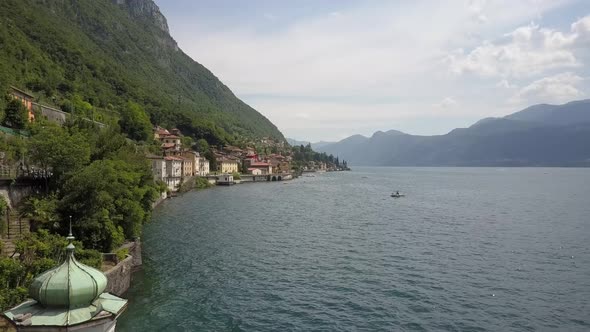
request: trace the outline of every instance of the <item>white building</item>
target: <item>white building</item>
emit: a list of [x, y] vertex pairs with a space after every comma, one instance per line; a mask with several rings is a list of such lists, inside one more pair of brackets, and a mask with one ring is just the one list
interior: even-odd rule
[[168, 185], [169, 190], [173, 191], [177, 191], [180, 185], [182, 177], [183, 167], [183, 159], [178, 157], [168, 156], [164, 158], [166, 162], [166, 177], [164, 182]]
[[226, 174], [221, 174], [217, 179], [217, 184], [220, 185], [231, 185], [235, 184], [235, 182], [233, 176], [234, 175]]
[[154, 178], [155, 181], [159, 180], [165, 182], [165, 179], [167, 175], [166, 165], [166, 161], [164, 157], [158, 156], [148, 156], [148, 158], [151, 162], [151, 167]]
[[248, 168], [248, 172], [252, 175], [262, 175], [262, 170], [258, 168]]
[[210, 161], [203, 157], [199, 157], [198, 160], [198, 175], [201, 176], [207, 176], [210, 172]]

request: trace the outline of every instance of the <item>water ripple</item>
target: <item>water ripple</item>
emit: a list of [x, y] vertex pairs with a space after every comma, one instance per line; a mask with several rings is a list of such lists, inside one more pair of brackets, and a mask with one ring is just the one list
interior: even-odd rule
[[[590, 255], [589, 198], [590, 169], [551, 169], [551, 177], [543, 169], [445, 168], [367, 168], [349, 173], [328, 174], [295, 180], [288, 187], [278, 183], [244, 185], [193, 192], [166, 202], [154, 212], [154, 221], [144, 227], [144, 269], [135, 275], [128, 308], [119, 321], [120, 331], [483, 331], [590, 331]], [[389, 199], [392, 188], [400, 188], [408, 195], [403, 199]]]

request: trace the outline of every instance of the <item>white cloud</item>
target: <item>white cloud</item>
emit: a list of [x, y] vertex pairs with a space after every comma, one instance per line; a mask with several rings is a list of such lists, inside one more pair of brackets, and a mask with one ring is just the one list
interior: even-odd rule
[[457, 105], [457, 101], [455, 100], [451, 97], [446, 97], [440, 102], [433, 105], [438, 108], [447, 109]]
[[486, 77], [514, 77], [518, 78], [534, 76], [553, 69], [574, 68], [582, 65], [576, 56], [576, 49], [588, 44], [587, 35], [590, 35], [590, 16], [587, 16], [572, 24], [570, 32], [562, 32], [532, 24], [518, 28], [507, 34], [498, 42], [485, 41], [470, 52], [465, 52], [462, 48], [448, 54], [447, 58], [451, 71], [456, 74], [472, 73]]
[[462, 1], [439, 3], [416, 2], [386, 3], [380, 5], [341, 10], [297, 21], [284, 28], [261, 34], [259, 29], [238, 28], [212, 32], [195, 41], [194, 36], [199, 27], [189, 30], [191, 42], [186, 44], [185, 50], [214, 72], [239, 94], [272, 94], [310, 96], [338, 95], [342, 94], [385, 95], [397, 94], [406, 96], [417, 93], [424, 85], [425, 78], [430, 85], [436, 82], [436, 75], [444, 75], [436, 61], [449, 45], [472, 39], [481, 25], [472, 19], [474, 13], [484, 16], [495, 24], [476, 34], [496, 35], [495, 29], [500, 29], [531, 18], [537, 10], [543, 12], [560, 5], [564, 0], [524, 0], [516, 2], [501, 0], [490, 4], [483, 3], [469, 7]]
[[584, 94], [578, 87], [579, 83], [583, 81], [583, 78], [571, 72], [566, 72], [537, 80], [522, 88], [511, 98], [511, 102], [516, 103], [539, 103], [543, 102], [548, 103], [561, 103], [569, 101], [573, 99], [582, 97]]
[[488, 22], [488, 18], [484, 13], [485, 7], [488, 1], [484, 0], [471, 0], [468, 5], [468, 8], [471, 13], [473, 19], [479, 23], [484, 23]]
[[295, 113], [294, 116], [295, 118], [300, 119], [304, 119], [306, 120], [311, 118], [310, 114], [306, 113]]
[[496, 86], [497, 87], [507, 89], [512, 89], [517, 88], [517, 86], [513, 84], [511, 84], [507, 79], [503, 79], [497, 83]]
[[577, 42], [577, 46], [582, 47], [590, 47], [590, 15], [579, 20], [572, 24], [571, 29], [575, 35]]
[[[588, 16], [576, 21], [569, 29], [551, 29], [535, 24], [526, 24], [557, 8], [576, 0], [458, 0], [450, 1], [379, 2], [369, 5], [356, 1], [354, 7], [329, 8], [315, 16], [294, 18], [273, 8], [272, 15], [281, 18], [274, 22], [259, 20], [262, 27], [232, 22], [223, 29], [213, 29], [201, 20], [189, 20], [184, 27], [174, 29], [176, 38], [184, 51], [213, 72], [239, 96], [249, 100], [252, 105], [289, 134], [296, 130], [304, 134], [309, 127], [316, 130], [314, 139], [330, 139], [336, 128], [346, 128], [348, 134], [354, 134], [359, 125], [382, 129], [394, 128], [395, 122], [418, 117], [440, 118], [440, 107], [445, 109], [445, 116], [484, 117], [517, 110], [506, 106], [506, 101], [518, 91], [520, 101], [532, 97], [534, 93], [518, 90], [518, 86], [523, 86], [541, 77], [549, 77], [555, 70], [577, 72], [585, 67], [581, 53], [588, 52], [590, 36], [590, 20]], [[423, 134], [438, 125], [422, 120]], [[456, 75], [449, 73], [449, 68], [456, 74], [473, 73], [477, 75]], [[584, 89], [573, 85], [579, 92]]]

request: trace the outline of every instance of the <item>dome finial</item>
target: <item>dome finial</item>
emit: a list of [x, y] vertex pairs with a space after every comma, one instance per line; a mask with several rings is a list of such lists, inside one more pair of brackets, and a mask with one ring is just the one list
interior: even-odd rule
[[68, 246], [66, 248], [67, 251], [72, 253], [73, 252], [75, 248], [72, 242], [75, 238], [72, 233], [72, 217], [70, 214], [69, 219], [69, 233], [67, 237], [66, 238], [69, 242]]

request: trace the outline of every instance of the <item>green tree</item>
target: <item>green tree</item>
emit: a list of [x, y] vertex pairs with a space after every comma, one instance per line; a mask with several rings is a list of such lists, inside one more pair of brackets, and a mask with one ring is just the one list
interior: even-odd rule
[[209, 151], [210, 147], [208, 143], [205, 139], [200, 139], [198, 140], [197, 140], [195, 145], [198, 152], [204, 154]]
[[111, 158], [118, 153], [121, 149], [128, 147], [131, 143], [128, 142], [123, 135], [121, 135], [117, 129], [112, 127], [108, 127], [97, 132], [92, 138], [91, 159], [92, 161]]
[[48, 228], [54, 228], [59, 219], [59, 215], [57, 209], [59, 201], [56, 194], [53, 193], [47, 196], [29, 196], [21, 203], [19, 208], [21, 215], [26, 217], [33, 222], [35, 228], [41, 226]]
[[210, 169], [213, 173], [213, 171], [217, 171], [217, 162], [215, 154], [210, 150], [208, 150], [204, 155], [206, 159], [210, 162]]
[[181, 142], [183, 147], [188, 148], [193, 148], [191, 147], [195, 144], [193, 138], [189, 136], [185, 136], [181, 137]]
[[125, 238], [132, 238], [140, 234], [142, 224], [149, 219], [151, 204], [158, 196], [158, 192], [151, 176], [142, 165], [135, 164], [122, 160], [98, 160], [73, 174], [64, 187], [65, 196], [60, 203], [60, 209], [63, 215], [72, 215], [77, 222], [75, 226], [86, 246], [108, 251], [120, 245]]
[[17, 129], [24, 129], [28, 121], [28, 112], [27, 110], [20, 100], [12, 98], [7, 104], [4, 111], [5, 112], [5, 116], [2, 123], [6, 126]]
[[152, 126], [148, 116], [139, 104], [129, 101], [123, 109], [121, 113], [121, 117], [119, 124], [123, 132], [127, 133], [130, 138], [139, 141], [147, 141], [152, 135]]
[[0, 151], [5, 152], [3, 163], [13, 164], [23, 159], [27, 154], [27, 147], [28, 143], [27, 140], [22, 137], [17, 136], [5, 135], [0, 135]]
[[61, 181], [67, 173], [75, 171], [90, 161], [90, 146], [88, 142], [88, 138], [81, 132], [77, 131], [70, 133], [64, 128], [55, 125], [47, 124], [43, 126], [35, 126], [32, 131], [32, 136], [29, 142], [29, 148], [31, 160], [34, 164], [42, 168], [47, 171], [51, 171], [54, 175], [53, 179], [57, 182]]

